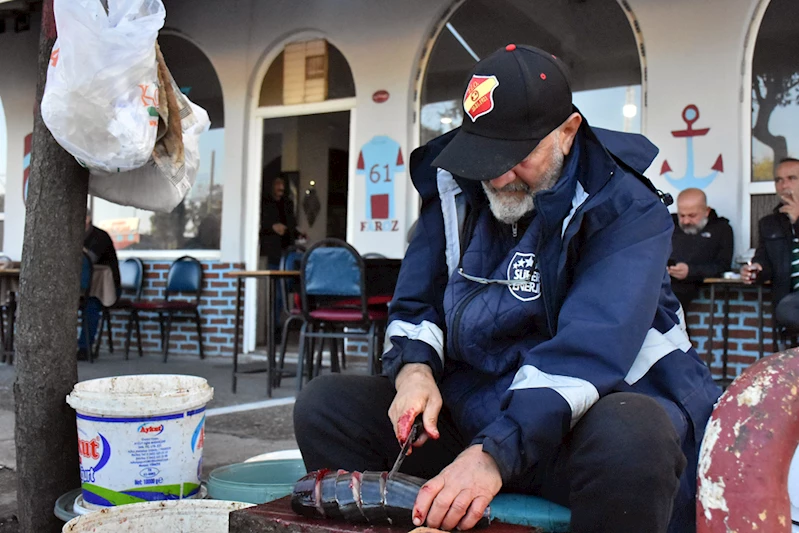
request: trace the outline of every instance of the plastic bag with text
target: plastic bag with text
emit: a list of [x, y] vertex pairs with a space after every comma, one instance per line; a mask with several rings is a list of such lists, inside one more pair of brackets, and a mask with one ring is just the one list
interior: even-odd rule
[[140, 168], [127, 172], [111, 173], [91, 169], [88, 193], [121, 205], [128, 205], [152, 211], [170, 212], [181, 202], [194, 184], [200, 166], [199, 137], [211, 126], [207, 112], [181, 95], [177, 97], [188, 109], [180, 112], [184, 156], [182, 165], [176, 164], [167, 157], [157, 158], [158, 150], [153, 153], [153, 158]]
[[54, 11], [58, 35], [51, 57], [41, 109], [42, 118], [58, 143], [88, 168], [116, 172], [134, 169], [146, 164], [151, 157], [157, 136], [159, 96], [155, 46], [158, 32], [164, 24], [165, 10], [161, 0], [108, 0], [107, 14], [100, 0], [54, 0]]

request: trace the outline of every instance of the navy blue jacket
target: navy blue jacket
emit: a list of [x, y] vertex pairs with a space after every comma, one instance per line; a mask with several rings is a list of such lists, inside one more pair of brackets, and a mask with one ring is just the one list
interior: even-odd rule
[[[671, 291], [666, 267], [673, 227], [669, 213], [642, 174], [658, 151], [645, 137], [589, 128], [584, 122], [556, 186], [535, 196], [535, 210], [523, 235], [513, 238], [508, 227], [491, 217], [480, 183], [455, 177], [429, 165], [455, 133], [436, 138], [411, 154], [411, 178], [423, 201], [419, 222], [405, 257], [390, 309], [387, 350], [383, 357], [385, 373], [393, 379], [405, 363], [426, 363], [433, 369], [445, 402], [462, 434], [494, 457], [506, 483], [532, 469], [544, 451], [558, 445], [572, 426], [601, 397], [617, 391], [637, 392], [653, 397], [665, 408], [682, 440], [689, 466], [682, 479], [679, 499], [694, 499], [698, 450], [709, 415], [720, 393], [687, 337], [680, 305]], [[459, 266], [468, 275], [492, 279], [520, 279], [519, 285], [481, 285], [457, 273]]]

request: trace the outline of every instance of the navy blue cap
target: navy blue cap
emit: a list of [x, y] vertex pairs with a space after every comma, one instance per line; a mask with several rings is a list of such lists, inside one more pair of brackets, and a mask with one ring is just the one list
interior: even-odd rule
[[573, 113], [572, 94], [564, 64], [552, 54], [530, 46], [509, 44], [477, 63], [470, 74], [463, 100], [464, 115], [462, 127], [432, 164], [460, 177], [477, 180], [489, 180], [500, 176], [515, 166], [529, 155], [542, 139], [562, 124]]

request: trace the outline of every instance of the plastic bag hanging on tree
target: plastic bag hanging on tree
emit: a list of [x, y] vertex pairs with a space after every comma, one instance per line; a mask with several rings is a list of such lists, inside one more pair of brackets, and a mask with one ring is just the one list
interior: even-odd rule
[[140, 168], [125, 172], [109, 172], [93, 169], [90, 174], [89, 191], [93, 195], [121, 205], [128, 205], [143, 209], [164, 212], [172, 211], [185, 197], [195, 182], [200, 164], [199, 138], [211, 125], [206, 111], [193, 103], [181, 92], [170, 73], [159, 49], [157, 54], [161, 104], [159, 108], [159, 135], [150, 160]]
[[142, 166], [151, 158], [157, 135], [159, 96], [155, 46], [157, 36], [164, 23], [165, 11], [162, 0], [109, 0], [107, 13], [100, 0], [54, 0], [54, 12], [58, 34], [51, 57], [41, 109], [43, 120], [59, 144], [88, 168], [116, 172], [134, 169]]

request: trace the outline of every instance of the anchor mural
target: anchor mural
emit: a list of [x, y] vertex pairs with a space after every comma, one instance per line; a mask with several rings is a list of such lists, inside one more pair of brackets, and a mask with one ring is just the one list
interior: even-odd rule
[[694, 150], [693, 141], [694, 137], [703, 136], [709, 132], [711, 128], [694, 129], [693, 124], [698, 121], [700, 114], [697, 106], [692, 104], [685, 107], [682, 113], [682, 117], [688, 128], [671, 132], [674, 137], [686, 139], [687, 146], [686, 171], [682, 177], [676, 177], [672, 176], [673, 171], [667, 160], [663, 162], [660, 173], [672, 185], [679, 190], [690, 188], [704, 189], [716, 178], [719, 173], [723, 173], [723, 161], [721, 153], [711, 168], [712, 172], [704, 176], [695, 176]]

